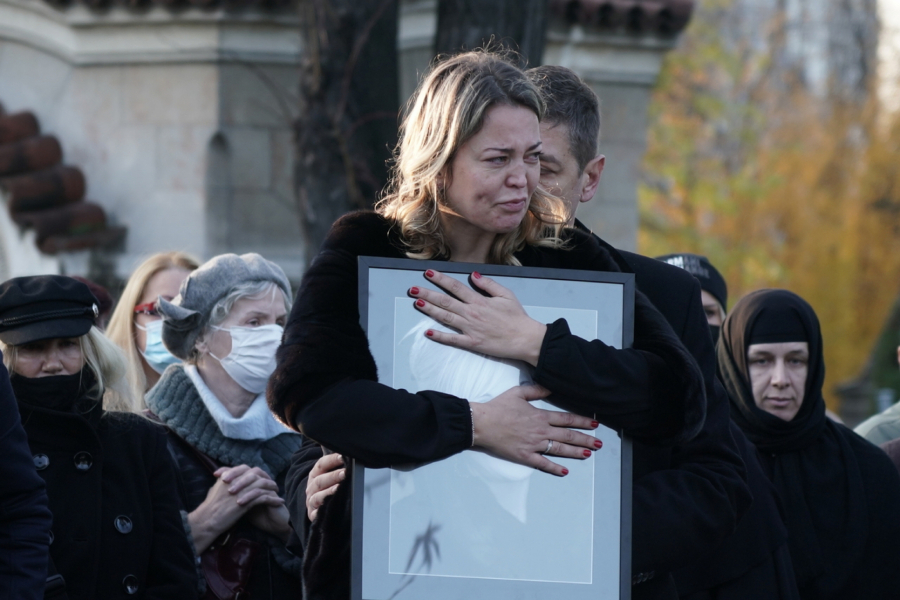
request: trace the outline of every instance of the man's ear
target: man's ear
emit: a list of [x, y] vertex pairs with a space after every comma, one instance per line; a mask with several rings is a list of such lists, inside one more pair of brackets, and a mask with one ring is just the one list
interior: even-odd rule
[[582, 187], [579, 201], [583, 203], [593, 199], [600, 181], [605, 165], [605, 155], [599, 155], [590, 161], [584, 169], [582, 177]]

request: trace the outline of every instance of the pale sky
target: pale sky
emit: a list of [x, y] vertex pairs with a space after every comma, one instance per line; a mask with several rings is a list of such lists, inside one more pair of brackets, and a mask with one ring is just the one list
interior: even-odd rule
[[879, 0], [879, 6], [882, 25], [882, 33], [879, 50], [881, 87], [881, 93], [884, 101], [893, 108], [900, 109], [900, 0]]

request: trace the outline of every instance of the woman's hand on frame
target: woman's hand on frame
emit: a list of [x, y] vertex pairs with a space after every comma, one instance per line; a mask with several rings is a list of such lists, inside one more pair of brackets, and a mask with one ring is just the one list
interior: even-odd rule
[[499, 457], [559, 476], [567, 475], [569, 470], [546, 457], [553, 456], [583, 460], [591, 456], [593, 451], [601, 448], [602, 442], [594, 437], [572, 429], [594, 430], [600, 423], [589, 418], [569, 413], [539, 409], [531, 405], [530, 401], [544, 398], [549, 395], [549, 390], [536, 385], [514, 387], [486, 403], [470, 403], [473, 413], [475, 435], [474, 444]]
[[341, 454], [326, 454], [316, 462], [307, 479], [306, 498], [307, 515], [310, 521], [314, 521], [320, 508], [326, 498], [336, 492], [340, 483], [346, 476], [346, 471]]
[[434, 270], [427, 270], [425, 277], [447, 292], [443, 293], [418, 287], [411, 288], [408, 293], [416, 299], [415, 307], [436, 321], [456, 330], [461, 333], [451, 333], [435, 330], [427, 330], [426, 335], [437, 342], [499, 358], [518, 359], [536, 367], [546, 329], [545, 325], [529, 317], [513, 293], [502, 285], [476, 272], [469, 279], [477, 289], [486, 292], [486, 296], [454, 278]]

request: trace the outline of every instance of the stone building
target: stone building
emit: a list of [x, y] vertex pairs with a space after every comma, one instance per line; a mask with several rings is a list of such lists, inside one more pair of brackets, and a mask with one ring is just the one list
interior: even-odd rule
[[[0, 188], [7, 210], [0, 210], [0, 279], [42, 271], [87, 275], [109, 284], [126, 277], [138, 261], [152, 252], [175, 249], [189, 251], [203, 260], [220, 252], [257, 251], [281, 264], [292, 279], [298, 280], [306, 263], [292, 184], [293, 154], [291, 124], [296, 115], [299, 62], [303, 52], [296, 1], [288, 0], [146, 0], [142, 2], [103, 0], [0, 0], [0, 100], [7, 114], [0, 114]], [[664, 56], [690, 18], [694, 0], [551, 0], [545, 62], [568, 66], [579, 72], [600, 95], [605, 118], [602, 145], [608, 163], [597, 201], [584, 207], [584, 221], [615, 245], [635, 248], [638, 219], [636, 200], [637, 175], [645, 144], [647, 104]], [[398, 47], [401, 71], [401, 97], [406, 98], [430, 60], [436, 24], [436, 0], [401, 0]]]

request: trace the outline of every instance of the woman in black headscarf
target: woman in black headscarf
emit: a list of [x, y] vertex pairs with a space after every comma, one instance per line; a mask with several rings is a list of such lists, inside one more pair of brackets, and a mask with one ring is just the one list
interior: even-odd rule
[[812, 308], [801, 297], [784, 290], [761, 290], [743, 297], [725, 321], [718, 349], [719, 371], [731, 399], [732, 417], [760, 451], [763, 463], [782, 498], [788, 530], [788, 545], [802, 599], [896, 599], [900, 591], [900, 478], [885, 453], [843, 426], [827, 419], [822, 391], [825, 371], [819, 322]]

